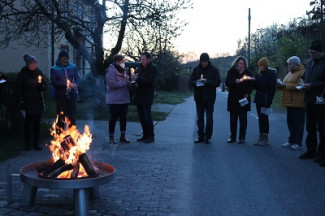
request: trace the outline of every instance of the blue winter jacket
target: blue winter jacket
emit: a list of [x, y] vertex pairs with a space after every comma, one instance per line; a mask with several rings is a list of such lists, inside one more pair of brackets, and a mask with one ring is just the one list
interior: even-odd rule
[[[78, 85], [80, 80], [80, 76], [77, 68], [76, 65], [70, 63], [66, 66], [65, 67], [61, 65], [61, 63], [57, 60], [55, 65], [51, 68], [50, 73], [50, 81], [51, 85], [55, 88], [55, 97], [62, 97], [66, 96], [67, 90], [67, 79], [71, 82], [76, 84]], [[71, 92], [69, 94], [69, 98], [73, 99], [78, 97], [78, 89], [76, 88], [71, 88]]]

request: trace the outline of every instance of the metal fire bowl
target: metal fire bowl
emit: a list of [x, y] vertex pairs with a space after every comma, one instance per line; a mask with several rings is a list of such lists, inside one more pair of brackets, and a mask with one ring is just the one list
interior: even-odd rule
[[115, 168], [107, 163], [102, 162], [92, 161], [92, 164], [97, 167], [99, 171], [99, 175], [95, 177], [84, 178], [78, 179], [57, 179], [39, 178], [36, 168], [45, 162], [39, 162], [33, 163], [23, 166], [20, 170], [20, 178], [25, 184], [36, 187], [45, 188], [68, 189], [77, 189], [97, 187], [108, 183], [112, 180], [115, 172]]

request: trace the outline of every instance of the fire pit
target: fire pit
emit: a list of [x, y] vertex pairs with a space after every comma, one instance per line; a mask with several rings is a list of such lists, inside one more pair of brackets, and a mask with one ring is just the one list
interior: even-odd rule
[[21, 180], [25, 184], [23, 193], [22, 204], [24, 206], [32, 206], [34, 203], [36, 195], [38, 188], [63, 189], [73, 189], [74, 194], [75, 208], [75, 214], [79, 216], [88, 215], [88, 197], [95, 198], [99, 197], [99, 186], [109, 183], [113, 179], [113, 175], [115, 171], [114, 167], [108, 164], [101, 162], [91, 161], [99, 170], [99, 174], [97, 177], [76, 179], [58, 179], [40, 178], [36, 168], [45, 162], [32, 163], [25, 166], [20, 169], [20, 176]]
[[[99, 197], [99, 186], [109, 183], [113, 178], [115, 168], [107, 163], [95, 161], [91, 161], [85, 153], [89, 148], [92, 141], [92, 136], [87, 125], [85, 127], [84, 133], [80, 134], [75, 125], [65, 130], [61, 129], [59, 131], [56, 126], [57, 120], [52, 124], [51, 134], [54, 138], [51, 142], [49, 148], [52, 153], [53, 158], [48, 161], [32, 163], [24, 166], [20, 169], [20, 178], [23, 183], [24, 181], [24, 188], [22, 202], [22, 206], [30, 206], [34, 204], [35, 199], [38, 188], [74, 189], [75, 214], [79, 216], [88, 215], [88, 197], [95, 198]], [[66, 120], [68, 126], [69, 124], [68, 120]]]

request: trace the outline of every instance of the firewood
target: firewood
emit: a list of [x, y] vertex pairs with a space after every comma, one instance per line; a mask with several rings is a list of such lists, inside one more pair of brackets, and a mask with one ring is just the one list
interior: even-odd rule
[[71, 164], [67, 164], [63, 166], [62, 166], [51, 173], [50, 173], [48, 177], [50, 178], [54, 178], [56, 177], [65, 171], [73, 169], [73, 166]]
[[80, 166], [78, 161], [73, 169], [72, 173], [71, 174], [71, 179], [75, 179], [78, 178], [79, 170]]
[[98, 175], [95, 170], [91, 162], [88, 157], [85, 153], [84, 153], [79, 156], [79, 161], [83, 166], [89, 177], [93, 176], [97, 176]]
[[61, 167], [65, 165], [65, 164], [64, 160], [60, 159], [58, 160], [54, 163], [49, 166], [43, 171], [43, 175], [44, 177], [48, 177], [50, 173], [54, 172], [56, 170]]
[[41, 164], [39, 165], [41, 166], [36, 167], [36, 170], [39, 172], [37, 173], [41, 173], [48, 167], [52, 164], [53, 164], [53, 159], [51, 159]]

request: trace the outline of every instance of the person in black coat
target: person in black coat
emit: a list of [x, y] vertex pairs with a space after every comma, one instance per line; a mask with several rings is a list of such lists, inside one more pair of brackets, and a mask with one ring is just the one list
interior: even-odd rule
[[264, 146], [268, 144], [269, 127], [268, 112], [270, 112], [270, 108], [272, 103], [276, 88], [276, 80], [277, 78], [276, 73], [277, 73], [276, 69], [269, 67], [269, 62], [267, 58], [263, 57], [258, 61], [259, 71], [255, 78], [254, 87], [256, 90], [254, 101], [256, 104], [256, 108], [258, 116], [259, 128], [260, 135], [255, 145], [260, 145]]
[[[216, 88], [220, 86], [220, 77], [218, 69], [214, 66], [213, 66], [209, 60], [209, 55], [206, 53], [202, 53], [200, 56], [200, 64], [194, 68], [191, 76], [189, 81], [189, 85], [194, 88], [194, 99], [196, 103], [197, 120], [198, 132], [198, 138], [193, 143], [205, 142], [207, 144], [211, 143], [211, 138], [213, 130], [213, 117], [214, 105], [216, 97]], [[206, 113], [207, 119], [206, 125], [204, 131], [204, 113]]]
[[240, 126], [239, 143], [244, 143], [246, 134], [247, 124], [247, 112], [250, 111], [250, 105], [251, 101], [250, 97], [253, 87], [253, 82], [251, 77], [251, 73], [247, 69], [248, 66], [246, 58], [242, 56], [238, 56], [233, 63], [233, 65], [228, 71], [225, 84], [228, 86], [229, 92], [228, 96], [227, 109], [230, 113], [230, 128], [231, 132], [230, 139], [226, 142], [231, 143], [236, 142], [237, 125], [238, 117], [240, 122]]
[[24, 116], [24, 127], [25, 149], [26, 151], [30, 150], [33, 142], [33, 148], [37, 150], [42, 150], [39, 143], [40, 122], [41, 116], [45, 109], [43, 94], [42, 92], [46, 90], [46, 84], [43, 73], [37, 67], [37, 62], [35, 57], [25, 53], [24, 57], [23, 57], [26, 63], [26, 66], [22, 68], [18, 75], [17, 81], [18, 87], [18, 97], [23, 116]]
[[148, 52], [144, 52], [141, 56], [141, 65], [138, 70], [138, 74], [136, 76], [135, 74], [131, 75], [131, 78], [136, 81], [136, 87], [134, 99], [134, 102], [137, 106], [138, 116], [140, 120], [143, 132], [143, 136], [136, 140], [139, 142], [150, 143], [154, 142], [154, 129], [153, 122], [151, 114], [151, 107], [153, 103], [155, 87], [157, 75], [157, 68], [152, 62], [152, 55]]

